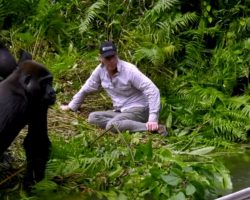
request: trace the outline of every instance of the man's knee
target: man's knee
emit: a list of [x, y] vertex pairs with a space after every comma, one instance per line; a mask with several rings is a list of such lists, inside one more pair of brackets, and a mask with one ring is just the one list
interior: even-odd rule
[[116, 121], [110, 120], [107, 124], [105, 128], [105, 129], [115, 133], [117, 133], [119, 129], [119, 123]]
[[96, 124], [96, 123], [98, 120], [97, 114], [94, 112], [93, 112], [89, 114], [88, 119], [87, 121], [91, 124]]

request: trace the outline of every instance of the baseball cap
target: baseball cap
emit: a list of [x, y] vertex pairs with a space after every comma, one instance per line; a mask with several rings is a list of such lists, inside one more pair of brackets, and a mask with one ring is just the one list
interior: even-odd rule
[[102, 57], [106, 57], [113, 56], [117, 54], [117, 50], [116, 47], [113, 42], [109, 41], [105, 41], [107, 42], [103, 42], [100, 47], [100, 53]]

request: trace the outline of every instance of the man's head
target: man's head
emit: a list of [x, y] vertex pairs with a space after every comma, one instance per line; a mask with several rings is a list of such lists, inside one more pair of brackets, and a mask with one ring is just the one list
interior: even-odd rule
[[105, 41], [107, 42], [103, 42], [100, 47], [100, 55], [104, 58], [112, 56], [115, 56], [117, 54], [117, 50], [115, 45], [110, 41]]
[[111, 42], [109, 41], [105, 41], [107, 42], [102, 43], [100, 47], [100, 53], [102, 65], [103, 63], [107, 70], [111, 75], [117, 72], [117, 65], [118, 61], [117, 52], [116, 46]]

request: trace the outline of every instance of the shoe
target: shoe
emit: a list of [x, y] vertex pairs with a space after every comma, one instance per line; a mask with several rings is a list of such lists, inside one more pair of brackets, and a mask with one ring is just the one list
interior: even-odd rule
[[164, 137], [168, 135], [168, 130], [167, 132], [166, 126], [162, 125], [159, 125], [157, 133], [161, 135], [161, 136], [165, 136]]

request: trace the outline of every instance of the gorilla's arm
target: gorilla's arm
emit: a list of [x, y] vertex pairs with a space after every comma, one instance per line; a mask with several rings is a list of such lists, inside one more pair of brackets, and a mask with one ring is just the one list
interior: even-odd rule
[[39, 78], [36, 83], [32, 82], [28, 83], [30, 91], [37, 91], [37, 89], [34, 85], [32, 86], [29, 84], [38, 84], [40, 89], [40, 101], [33, 97], [30, 102], [29, 107], [28, 133], [24, 141], [24, 148], [26, 153], [27, 161], [27, 172], [26, 177], [25, 184], [30, 185], [35, 181], [37, 182], [43, 179], [47, 162], [49, 159], [51, 147], [51, 143], [48, 136], [47, 123], [47, 114], [49, 106], [54, 104], [56, 99], [55, 92], [52, 86], [53, 76], [49, 73], [44, 73], [40, 74]]
[[28, 128], [28, 133], [24, 141], [24, 148], [26, 153], [27, 161], [27, 169], [26, 179], [25, 181], [27, 185], [31, 184], [35, 181], [37, 182], [43, 179], [47, 161], [49, 160], [50, 151], [51, 143], [48, 136], [47, 129], [47, 109], [49, 108], [46, 108], [41, 105], [36, 108], [36, 113], [31, 114], [31, 118], [29, 119]]

